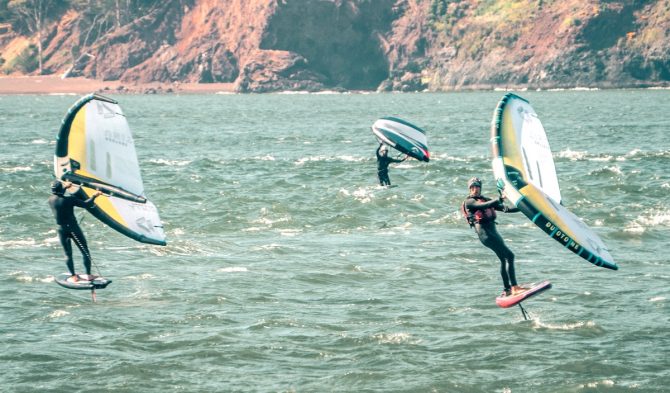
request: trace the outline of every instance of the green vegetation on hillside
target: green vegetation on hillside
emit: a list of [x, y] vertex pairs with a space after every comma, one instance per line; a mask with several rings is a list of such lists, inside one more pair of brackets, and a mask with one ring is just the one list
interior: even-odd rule
[[27, 48], [15, 59], [8, 59], [8, 63], [3, 67], [7, 73], [14, 70], [26, 73], [36, 72], [40, 74], [49, 71], [42, 68], [43, 56], [42, 50], [52, 30], [48, 27], [58, 21], [69, 12], [76, 12], [77, 16], [76, 22], [79, 31], [83, 32], [79, 38], [79, 42], [73, 46], [71, 51], [74, 64], [81, 55], [82, 48], [90, 45], [113, 30], [133, 22], [157, 9], [163, 3], [159, 0], [0, 0], [0, 23], [10, 24], [15, 33], [33, 37], [35, 43]]

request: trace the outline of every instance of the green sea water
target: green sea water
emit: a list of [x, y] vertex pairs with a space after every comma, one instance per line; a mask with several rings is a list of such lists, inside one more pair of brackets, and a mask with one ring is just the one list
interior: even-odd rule
[[[501, 92], [418, 94], [117, 95], [134, 134], [147, 196], [158, 206], [168, 238], [168, 247], [143, 245], [126, 238], [79, 211], [97, 269], [114, 282], [92, 304], [89, 292], [61, 289], [52, 277], [66, 270], [48, 204], [56, 132], [65, 113], [78, 96], [0, 96], [0, 368], [1, 392], [392, 392], [662, 392], [670, 387], [670, 274], [667, 247], [670, 236], [670, 146], [670, 93], [660, 90], [522, 92], [542, 119], [553, 152], [565, 206], [582, 218], [604, 241], [621, 270], [599, 269], [560, 246], [520, 214], [500, 214], [497, 227], [516, 256], [519, 282], [551, 280], [554, 288], [524, 303], [533, 320], [525, 321], [518, 308], [500, 309], [493, 302], [502, 288], [496, 256], [481, 245], [458, 211], [470, 176], [483, 178], [483, 194], [495, 194], [489, 151], [490, 121]], [[379, 116], [399, 116], [427, 130], [432, 155], [430, 163], [408, 161], [391, 167], [390, 177], [396, 188], [377, 187], [374, 138], [369, 127]]]

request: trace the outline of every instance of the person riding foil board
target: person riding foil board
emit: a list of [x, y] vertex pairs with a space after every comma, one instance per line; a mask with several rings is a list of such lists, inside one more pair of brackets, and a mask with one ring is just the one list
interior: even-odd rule
[[84, 200], [73, 194], [66, 194], [67, 190], [72, 187], [73, 183], [66, 181], [57, 180], [52, 183], [51, 188], [52, 195], [48, 198], [48, 203], [51, 208], [57, 223], [57, 231], [59, 239], [65, 253], [66, 265], [71, 276], [67, 281], [76, 282], [80, 280], [75, 271], [73, 259], [71, 240], [73, 240], [81, 252], [86, 273], [89, 277], [91, 274], [91, 258], [86, 239], [78, 223], [74, 214], [74, 207], [87, 208], [93, 206], [95, 199], [103, 193], [98, 191], [92, 195], [89, 199]]
[[406, 155], [403, 159], [395, 159], [388, 156], [388, 148], [385, 144], [381, 143], [376, 151], [378, 171], [378, 175], [379, 181], [381, 186], [390, 186], [391, 184], [388, 174], [388, 168], [391, 163], [399, 163], [404, 161], [410, 156]]
[[496, 211], [501, 211], [507, 213], [519, 212], [519, 208], [509, 208], [503, 202], [505, 198], [492, 199], [481, 195], [481, 187], [482, 183], [479, 178], [475, 177], [468, 181], [469, 195], [462, 204], [461, 209], [470, 227], [474, 228], [482, 244], [494, 251], [501, 263], [500, 272], [502, 278], [504, 289], [503, 296], [516, 295], [528, 289], [518, 286], [515, 273], [514, 259], [515, 257], [513, 253], [506, 245], [503, 239], [496, 228]]

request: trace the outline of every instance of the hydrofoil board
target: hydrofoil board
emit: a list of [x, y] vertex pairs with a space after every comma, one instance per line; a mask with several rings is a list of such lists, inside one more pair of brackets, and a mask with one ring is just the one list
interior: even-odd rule
[[518, 294], [514, 295], [500, 296], [496, 298], [496, 303], [499, 307], [506, 308], [511, 307], [525, 300], [542, 292], [551, 288], [552, 284], [547, 280], [537, 283], [531, 283], [519, 285], [522, 287], [528, 289]]
[[100, 276], [82, 274], [78, 274], [75, 282], [70, 273], [62, 273], [55, 277], [55, 282], [60, 285], [68, 289], [85, 290], [103, 289], [113, 281]]

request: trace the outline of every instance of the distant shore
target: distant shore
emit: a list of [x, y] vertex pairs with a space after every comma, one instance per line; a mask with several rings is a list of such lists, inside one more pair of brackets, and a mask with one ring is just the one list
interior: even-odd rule
[[193, 83], [145, 83], [141, 84], [116, 81], [103, 81], [79, 77], [62, 79], [54, 75], [47, 76], [6, 76], [0, 77], [0, 94], [4, 95], [23, 94], [85, 94], [89, 93], [114, 94], [151, 94], [174, 93], [212, 94], [217, 93], [234, 93], [233, 83], [213, 83], [209, 84]]
[[[53, 95], [98, 93], [103, 94], [200, 94], [235, 93], [234, 83], [162, 83], [158, 82], [148, 83], [130, 83], [118, 81], [104, 81], [79, 77], [62, 79], [54, 74], [46, 76], [0, 76], [0, 95], [41, 94]], [[666, 83], [658, 83], [654, 84], [642, 84], [634, 86], [593, 86], [589, 87], [571, 86], [554, 86], [532, 87], [521, 85], [498, 86], [492, 85], [472, 85], [448, 91], [521, 91], [598, 90], [621, 89], [657, 89], [670, 90], [670, 86]], [[292, 92], [293, 93], [308, 93], [302, 91]]]

